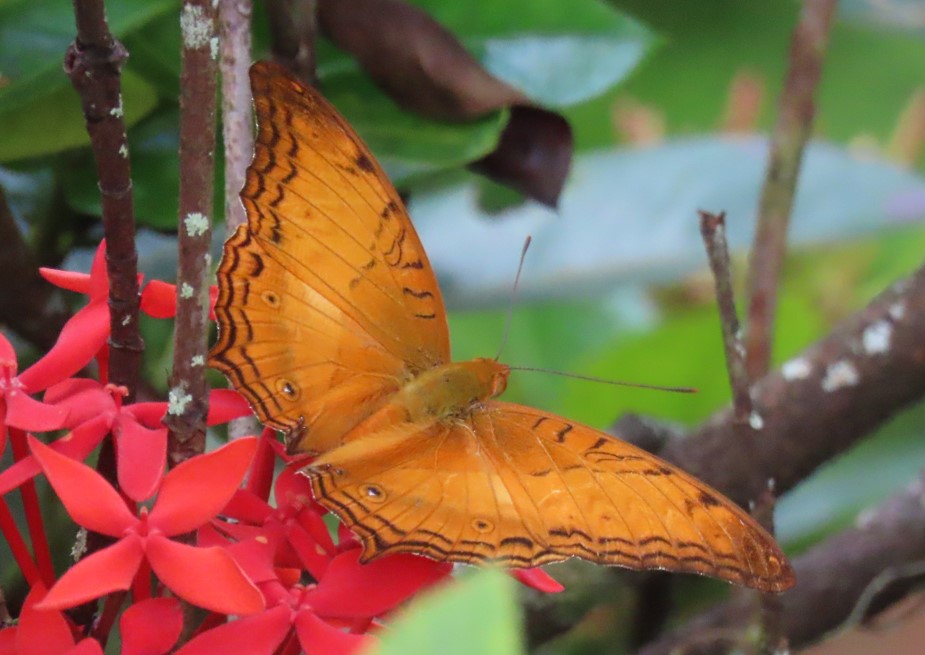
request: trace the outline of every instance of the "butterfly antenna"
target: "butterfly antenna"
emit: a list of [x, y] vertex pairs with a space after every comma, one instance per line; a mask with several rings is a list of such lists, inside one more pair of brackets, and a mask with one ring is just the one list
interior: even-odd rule
[[678, 393], [696, 393], [698, 389], [690, 387], [680, 387], [656, 385], [619, 381], [596, 377], [578, 374], [568, 373], [547, 369], [531, 367], [509, 366], [510, 370], [515, 371], [540, 372], [575, 379], [618, 386], [662, 391]]
[[501, 342], [497, 353], [494, 359], [498, 361], [508, 338], [511, 326], [519, 283], [525, 259], [528, 249], [532, 241], [532, 237], [528, 235], [525, 240], [520, 257], [519, 263], [512, 288], [511, 298]]

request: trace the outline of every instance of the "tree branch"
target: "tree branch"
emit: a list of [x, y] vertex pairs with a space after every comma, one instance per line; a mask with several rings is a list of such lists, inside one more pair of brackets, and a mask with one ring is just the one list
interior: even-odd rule
[[65, 53], [64, 68], [79, 95], [96, 163], [102, 202], [102, 217], [106, 242], [107, 271], [110, 285], [109, 298], [111, 335], [108, 379], [111, 383], [128, 388], [127, 403], [133, 399], [139, 375], [143, 347], [138, 324], [139, 296], [131, 172], [121, 93], [121, 69], [127, 57], [126, 49], [110, 34], [102, 0], [74, 0], [77, 37]]
[[785, 493], [824, 462], [847, 448], [925, 393], [925, 265], [909, 277], [888, 288], [862, 310], [837, 325], [830, 334], [758, 382], [753, 386], [752, 401], [763, 427], [742, 438], [730, 407], [719, 412], [686, 439], [669, 443], [660, 454], [721, 491], [743, 506], [760, 497], [769, 479], [775, 481], [778, 493]]
[[225, 159], [225, 216], [226, 236], [230, 236], [237, 226], [246, 222], [246, 215], [238, 194], [244, 185], [246, 170], [254, 151], [252, 101], [248, 73], [250, 62], [251, 43], [250, 20], [252, 9], [251, 0], [221, 0], [219, 7], [222, 34], [221, 43], [221, 77], [222, 119]]
[[746, 341], [748, 370], [751, 378], [756, 379], [765, 374], [770, 364], [777, 299], [777, 286], [785, 252], [788, 226], [804, 148], [811, 132], [815, 110], [814, 95], [819, 81], [830, 28], [838, 0], [805, 0], [793, 37], [790, 54], [790, 65], [780, 100], [778, 121], [772, 134], [768, 166], [760, 200], [758, 222], [752, 251], [748, 287], [749, 300]]
[[217, 31], [217, 7], [209, 0], [186, 0], [181, 9], [182, 57], [180, 111], [180, 188], [178, 238], [179, 259], [177, 283], [177, 310], [173, 366], [169, 395], [169, 409], [164, 421], [170, 429], [169, 458], [173, 465], [204, 451], [206, 420], [208, 409], [208, 386], [205, 374], [206, 369], [208, 324], [211, 224], [213, 209], [214, 159], [217, 105], [216, 101], [219, 42]]
[[[782, 596], [782, 628], [793, 647], [800, 647], [817, 639], [846, 621], [862, 601], [868, 604], [863, 608], [878, 611], [908, 594], [908, 586], [900, 584], [880, 587], [871, 604], [866, 593], [884, 572], [895, 571], [925, 559], [925, 483], [921, 477], [906, 490], [885, 502], [873, 511], [862, 514], [854, 527], [827, 539], [794, 561], [798, 585]], [[715, 607], [687, 623], [683, 628], [652, 643], [640, 651], [640, 655], [666, 655], [673, 652], [691, 655], [724, 652], [744, 645], [743, 636], [754, 610], [751, 600], [741, 595], [735, 600]]]

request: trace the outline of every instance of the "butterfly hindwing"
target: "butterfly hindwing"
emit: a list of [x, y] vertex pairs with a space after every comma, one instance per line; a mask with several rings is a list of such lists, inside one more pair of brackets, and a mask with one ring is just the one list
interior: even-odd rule
[[492, 561], [512, 567], [530, 567], [574, 557], [611, 565], [701, 573], [768, 590], [785, 588], [793, 575], [773, 540], [747, 514], [709, 487], [646, 452], [596, 430], [526, 407], [493, 401], [467, 418], [423, 425], [402, 425], [326, 453], [308, 470], [316, 497], [362, 538], [367, 558], [390, 552], [416, 552], [441, 560], [474, 563]]

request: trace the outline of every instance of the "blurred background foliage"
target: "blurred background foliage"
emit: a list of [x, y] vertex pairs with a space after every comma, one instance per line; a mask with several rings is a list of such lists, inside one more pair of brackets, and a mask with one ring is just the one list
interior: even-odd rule
[[[737, 274], [744, 274], [766, 154], [765, 137], [773, 123], [799, 3], [778, 1], [592, 0], [414, 0], [453, 32], [490, 71], [569, 118], [576, 138], [575, 162], [557, 213], [465, 172], [463, 166], [491, 152], [508, 117], [503, 111], [469, 124], [444, 124], [407, 114], [375, 88], [351, 59], [326, 42], [319, 43], [319, 73], [323, 87], [380, 157], [404, 193], [447, 295], [455, 358], [494, 355], [499, 345], [520, 247], [528, 233], [534, 237], [503, 361], [644, 383], [697, 386], [701, 393], [689, 396], [608, 387], [534, 373], [514, 374], [507, 397], [605, 428], [627, 410], [692, 426], [728, 401], [729, 393], [712, 288], [697, 230], [697, 210], [727, 211]], [[925, 16], [915, 2], [851, 0], [842, 3], [819, 90], [815, 136], [799, 186], [778, 319], [775, 352], [778, 363], [791, 357], [890, 283], [919, 266], [925, 246], [925, 184], [921, 146], [925, 129]], [[41, 263], [87, 269], [90, 250], [101, 236], [94, 169], [78, 100], [60, 66], [74, 31], [71, 3], [47, 0], [1, 0], [0, 13], [0, 183]], [[112, 28], [131, 53], [123, 78], [123, 100], [130, 136], [142, 271], [165, 280], [174, 277], [177, 182], [178, 3], [173, 0], [110, 0], [106, 6]], [[777, 534], [791, 555], [849, 523], [858, 511], [895, 492], [915, 476], [925, 458], [921, 429], [925, 407], [914, 408], [780, 499]], [[520, 647], [504, 626], [516, 619], [491, 599], [512, 592], [501, 578], [475, 575], [455, 597], [427, 605], [427, 619], [397, 627], [385, 652], [413, 652], [425, 624], [450, 634], [485, 637], [485, 652], [515, 652]], [[576, 630], [543, 648], [556, 653], [621, 652], [628, 609], [616, 576], [599, 572], [608, 584], [568, 590], [564, 606], [598, 607]], [[151, 387], [164, 391], [170, 358], [169, 326], [145, 321], [146, 373]], [[718, 582], [685, 580], [674, 593], [678, 602], [697, 604], [728, 591]], [[267, 54], [268, 29], [257, 5], [255, 59]], [[582, 578], [566, 565], [551, 568], [566, 584]], [[13, 574], [6, 565], [0, 584]]]

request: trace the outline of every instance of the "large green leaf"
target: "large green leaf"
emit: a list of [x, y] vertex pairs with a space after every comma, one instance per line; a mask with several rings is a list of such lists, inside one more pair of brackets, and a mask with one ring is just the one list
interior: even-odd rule
[[[0, 122], [3, 126], [4, 136], [0, 141], [0, 162], [6, 162], [55, 153], [89, 144], [89, 139], [79, 99], [63, 72], [57, 71], [52, 74], [47, 73], [29, 81], [45, 89], [34, 102], [5, 111], [0, 108]], [[155, 89], [143, 79], [127, 70], [122, 73], [122, 94], [124, 101], [124, 119], [127, 125], [133, 124], [149, 113], [156, 105], [157, 97]], [[64, 84], [46, 83], [50, 78], [61, 78]]]
[[523, 652], [519, 624], [518, 607], [513, 580], [495, 570], [480, 570], [467, 575], [452, 584], [419, 597], [382, 634], [382, 643], [376, 651], [377, 655], [470, 655], [477, 653], [496, 655], [516, 655]]
[[[0, 4], [0, 68], [3, 72], [4, 84], [0, 85], [0, 122], [4, 127], [4, 138], [0, 143], [0, 161], [7, 161], [57, 152], [89, 143], [78, 99], [61, 67], [66, 49], [75, 37], [73, 6], [69, 3], [55, 2], [47, 0], [14, 0]], [[111, 31], [118, 37], [139, 29], [177, 4], [172, 0], [123, 0], [107, 4], [107, 15]], [[122, 93], [126, 124], [132, 125], [153, 109], [156, 99], [153, 88], [129, 68], [124, 72]]]
[[[499, 305], [507, 302], [515, 259], [527, 235], [533, 235], [533, 244], [524, 268], [520, 291], [525, 298], [546, 299], [598, 294], [616, 285], [675, 281], [705, 263], [696, 210], [727, 211], [728, 237], [732, 250], [741, 251], [750, 245], [767, 152], [766, 141], [758, 137], [725, 138], [706, 137], [675, 140], [649, 149], [606, 150], [578, 157], [557, 213], [532, 202], [491, 216], [479, 209], [477, 185], [468, 184], [412, 198], [411, 210], [423, 242], [442, 281], [446, 299], [454, 307]], [[925, 179], [886, 162], [821, 143], [813, 143], [807, 150], [789, 235], [795, 245], [814, 245], [866, 235], [925, 218]]]

